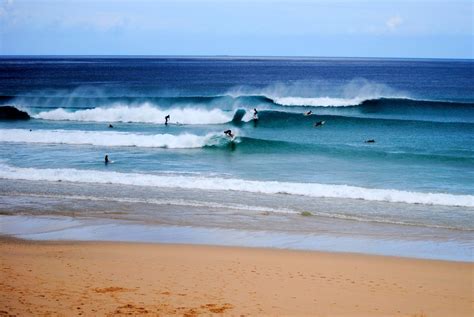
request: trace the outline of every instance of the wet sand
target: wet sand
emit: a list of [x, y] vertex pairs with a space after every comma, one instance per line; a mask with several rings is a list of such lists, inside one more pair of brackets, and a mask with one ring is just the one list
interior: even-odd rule
[[472, 316], [474, 312], [474, 263], [468, 263], [350, 254], [225, 247], [123, 243], [85, 242], [35, 242], [3, 238], [0, 242], [0, 316], [17, 315], [109, 315], [190, 316], [220, 314], [232, 316], [281, 315], [300, 316]]

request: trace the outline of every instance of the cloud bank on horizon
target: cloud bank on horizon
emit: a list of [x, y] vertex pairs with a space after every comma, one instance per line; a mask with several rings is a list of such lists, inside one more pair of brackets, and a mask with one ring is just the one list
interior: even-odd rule
[[292, 0], [230, 0], [176, 0], [133, 0], [0, 0], [0, 55], [27, 54], [36, 55], [223, 55], [296, 56], [408, 57], [459, 58], [474, 58], [474, 9], [471, 1], [420, 0], [416, 1], [396, 0], [368, 1]]

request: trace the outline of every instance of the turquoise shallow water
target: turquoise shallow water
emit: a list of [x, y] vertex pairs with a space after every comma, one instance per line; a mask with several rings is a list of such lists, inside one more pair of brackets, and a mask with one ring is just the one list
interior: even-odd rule
[[[245, 210], [257, 215], [267, 212], [293, 214], [308, 211], [320, 218], [369, 223], [380, 235], [379, 224], [398, 226], [400, 233], [410, 226], [452, 231], [442, 239], [465, 239], [465, 233], [474, 230], [472, 215], [474, 204], [474, 99], [472, 61], [409, 60], [277, 59], [163, 59], [31, 58], [0, 58], [0, 103], [26, 111], [33, 119], [26, 121], [0, 121], [0, 185], [4, 212], [13, 213], [21, 209], [27, 214], [47, 214], [53, 212], [48, 204], [60, 209], [69, 204], [51, 204], [57, 195], [72, 204], [79, 195], [98, 201], [102, 209], [119, 208], [111, 203], [146, 204], [164, 192], [160, 206], [193, 205], [199, 209], [185, 221], [177, 216], [168, 224], [206, 225], [199, 219], [212, 210], [229, 205], [239, 206], [237, 214]], [[302, 227], [291, 218], [286, 226], [278, 226], [279, 232]], [[212, 216], [207, 225], [222, 227], [223, 219]], [[149, 218], [138, 212], [138, 221], [162, 219], [156, 215]], [[237, 137], [232, 141], [222, 133], [230, 128]], [[259, 219], [253, 229], [266, 228], [265, 220]], [[246, 231], [250, 225], [241, 220], [237, 229]], [[43, 192], [61, 182], [61, 189]], [[192, 191], [201, 192], [204, 199], [193, 197]], [[96, 186], [97, 190], [83, 195], [83, 191]], [[106, 165], [103, 160], [106, 153], [112, 162]], [[258, 110], [258, 121], [253, 118], [253, 108]], [[169, 125], [164, 124], [165, 115], [171, 116]], [[322, 121], [326, 124], [317, 127], [313, 124]], [[112, 189], [99, 195], [108, 186]], [[311, 229], [321, 231], [323, 226]]]

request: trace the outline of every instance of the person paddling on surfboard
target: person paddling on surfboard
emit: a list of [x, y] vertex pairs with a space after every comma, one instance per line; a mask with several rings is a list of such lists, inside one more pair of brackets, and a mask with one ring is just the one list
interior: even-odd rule
[[230, 129], [225, 131], [224, 130], [224, 134], [229, 137], [232, 138], [234, 138], [234, 135], [233, 135], [231, 130]]
[[304, 113], [305, 116], [309, 116], [312, 115], [312, 111], [311, 110], [309, 111]]
[[165, 116], [165, 125], [168, 125], [168, 121], [170, 120], [170, 115], [166, 115], [168, 116]]
[[319, 127], [325, 124], [325, 121], [318, 121], [320, 122], [316, 122], [314, 125], [314, 127]]

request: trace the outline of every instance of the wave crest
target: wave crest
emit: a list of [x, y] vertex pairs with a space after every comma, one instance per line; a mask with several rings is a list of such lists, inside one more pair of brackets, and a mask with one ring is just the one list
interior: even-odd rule
[[235, 88], [231, 95], [236, 96], [246, 95], [261, 96], [274, 103], [281, 106], [302, 106], [325, 107], [339, 107], [356, 106], [368, 100], [384, 98], [407, 98], [407, 94], [403, 92], [395, 90], [384, 84], [371, 81], [362, 78], [358, 78], [342, 83], [334, 83], [326, 80], [298, 81], [290, 83], [277, 83], [258, 89], [250, 87], [239, 87]]
[[23, 129], [5, 129], [0, 131], [0, 142], [44, 143], [49, 144], [62, 144], [83, 145], [106, 146], [126, 146], [164, 148], [173, 148], [178, 149], [183, 148], [200, 148], [210, 146], [217, 146], [226, 144], [228, 141], [222, 134], [212, 133], [202, 136], [186, 133], [178, 135], [166, 134], [139, 134], [123, 132], [99, 131], [58, 130], [35, 130], [31, 131]]
[[145, 103], [139, 106], [117, 105], [109, 107], [88, 109], [71, 112], [67, 111], [63, 108], [40, 112], [32, 117], [39, 119], [52, 120], [84, 121], [99, 122], [123, 122], [146, 123], [156, 123], [163, 124], [165, 116], [170, 115], [170, 122], [182, 124], [220, 124], [230, 122], [233, 117], [233, 113], [224, 111], [219, 109], [205, 109], [193, 107], [177, 108], [173, 108], [164, 110], [153, 106], [149, 103]]
[[360, 105], [361, 104], [368, 99], [356, 97], [357, 98], [344, 98], [322, 97], [313, 98], [299, 97], [275, 97], [273, 100], [275, 103], [284, 106], [301, 106], [324, 107], [344, 107]]
[[171, 176], [131, 173], [107, 172], [95, 170], [60, 169], [44, 169], [12, 167], [8, 165], [0, 164], [0, 178], [9, 179], [17, 179], [41, 181], [62, 181], [105, 184], [109, 183], [127, 185], [191, 189], [216, 190], [232, 190], [259, 193], [299, 195], [313, 197], [360, 199], [370, 201], [375, 201], [432, 205], [468, 207], [474, 207], [474, 195], [459, 195], [440, 193], [433, 193], [413, 192], [389, 189], [376, 189], [345, 185], [336, 185], [312, 183], [296, 183], [272, 181], [258, 181], [212, 177], [200, 177], [175, 175]]

